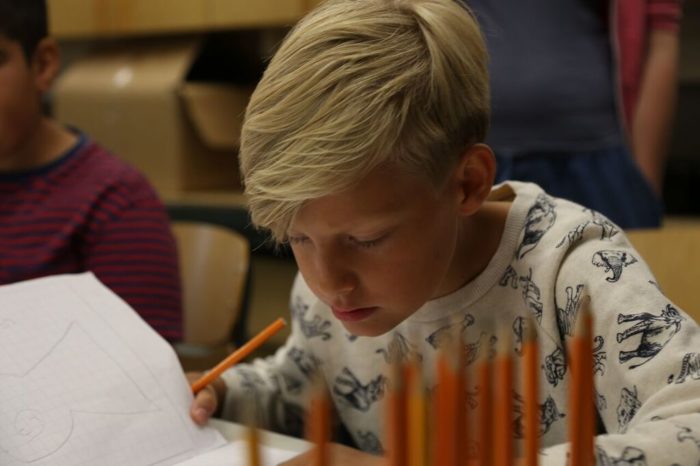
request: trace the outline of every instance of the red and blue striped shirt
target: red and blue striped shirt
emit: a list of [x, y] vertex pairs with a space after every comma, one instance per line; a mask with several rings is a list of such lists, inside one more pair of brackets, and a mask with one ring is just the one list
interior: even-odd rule
[[49, 275], [90, 271], [139, 313], [145, 321], [169, 341], [176, 341], [182, 338], [182, 315], [181, 288], [176, 246], [165, 209], [154, 190], [142, 174], [82, 135], [77, 145], [51, 164], [29, 171], [0, 174], [0, 285]]

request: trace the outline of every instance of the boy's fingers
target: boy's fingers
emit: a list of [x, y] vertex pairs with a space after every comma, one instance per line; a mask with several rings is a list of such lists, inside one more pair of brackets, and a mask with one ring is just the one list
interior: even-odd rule
[[[201, 390], [196, 394], [190, 410], [190, 414], [192, 418], [197, 424], [202, 425], [206, 423], [208, 419], [217, 413], [226, 398], [227, 389], [225, 383], [222, 378], [217, 378], [212, 382]], [[190, 385], [197, 380], [204, 374], [201, 372], [188, 372], [186, 377]]]
[[[216, 391], [213, 385], [210, 384], [198, 392], [195, 397], [190, 410], [191, 417], [197, 424], [201, 425], [205, 424], [215, 411], [218, 405], [218, 399]], [[201, 372], [188, 372], [186, 375], [187, 381], [191, 384], [200, 378], [204, 374]]]
[[191, 416], [196, 423], [200, 425], [205, 424], [215, 411], [218, 404], [217, 396], [216, 392], [212, 386], [210, 384], [204, 388], [196, 395], [191, 408]]

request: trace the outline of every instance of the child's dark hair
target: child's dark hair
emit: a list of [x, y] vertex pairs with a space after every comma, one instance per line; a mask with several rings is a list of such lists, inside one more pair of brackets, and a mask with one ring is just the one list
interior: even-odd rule
[[48, 35], [48, 26], [46, 0], [0, 0], [0, 34], [13, 41], [16, 41], [20, 43], [28, 60], [30, 60], [39, 42]]

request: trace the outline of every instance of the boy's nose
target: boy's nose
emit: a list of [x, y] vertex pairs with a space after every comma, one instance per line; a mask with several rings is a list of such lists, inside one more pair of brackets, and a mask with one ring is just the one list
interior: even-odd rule
[[317, 282], [321, 292], [329, 298], [336, 298], [339, 296], [345, 295], [353, 291], [356, 285], [356, 281], [354, 273], [337, 260], [320, 259], [317, 268]]

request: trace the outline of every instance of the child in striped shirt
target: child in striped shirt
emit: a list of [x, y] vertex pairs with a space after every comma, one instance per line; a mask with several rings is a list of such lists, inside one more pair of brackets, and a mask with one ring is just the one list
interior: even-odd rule
[[57, 42], [47, 35], [47, 17], [45, 0], [0, 0], [0, 285], [48, 275], [91, 271], [106, 285], [131, 305], [153, 328], [170, 341], [178, 341], [182, 335], [181, 291], [176, 248], [164, 207], [145, 177], [80, 132], [68, 129], [42, 113], [42, 97], [49, 91], [61, 65]]

